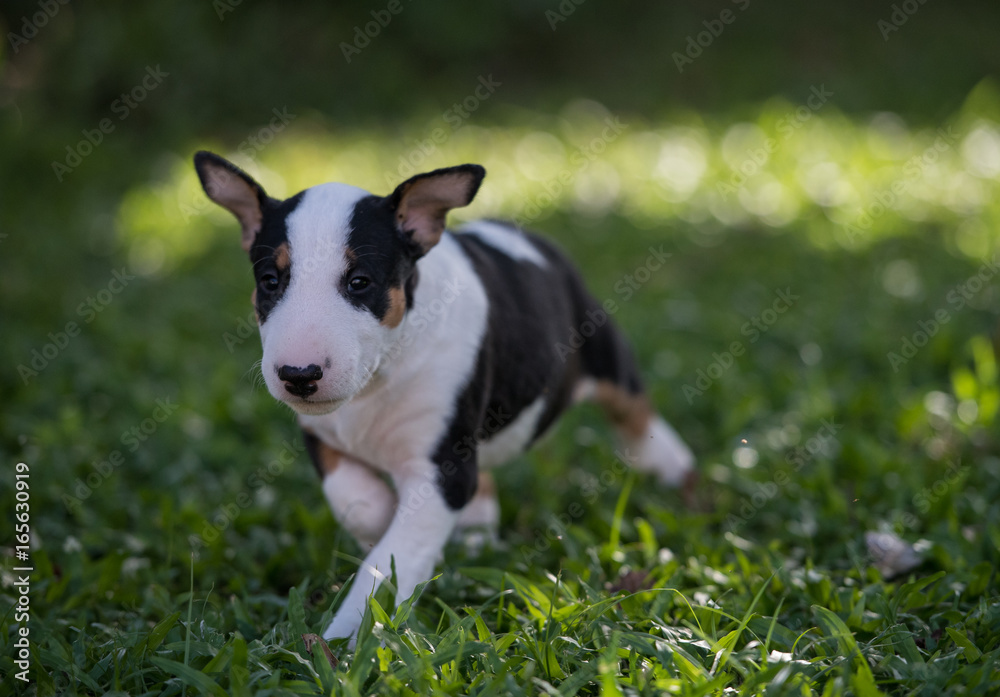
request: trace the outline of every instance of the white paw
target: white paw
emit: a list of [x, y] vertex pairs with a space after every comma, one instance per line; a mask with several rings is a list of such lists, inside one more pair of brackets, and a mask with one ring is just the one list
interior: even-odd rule
[[323, 640], [329, 640], [339, 638], [348, 638], [348, 647], [353, 649], [356, 644], [357, 636], [366, 606], [352, 608], [347, 606], [347, 600], [340, 608], [323, 634]]
[[499, 541], [498, 531], [496, 526], [468, 526], [470, 527], [457, 528], [452, 535], [451, 540], [462, 545], [470, 556], [478, 556], [485, 547], [496, 547]]
[[676, 487], [684, 483], [688, 475], [694, 468], [695, 459], [693, 454], [674, 429], [657, 415], [651, 420], [644, 435], [629, 440], [627, 444], [635, 459], [634, 464], [637, 470], [654, 473], [663, 485]]
[[478, 495], [472, 498], [460, 512], [457, 520], [455, 529], [452, 535], [452, 539], [460, 539], [462, 531], [477, 529], [498, 528], [500, 519], [500, 507], [496, 495]]

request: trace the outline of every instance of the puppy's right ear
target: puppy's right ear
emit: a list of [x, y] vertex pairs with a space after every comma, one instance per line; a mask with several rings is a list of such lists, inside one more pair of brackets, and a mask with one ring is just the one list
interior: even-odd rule
[[204, 190], [211, 200], [230, 211], [238, 220], [242, 228], [242, 248], [249, 252], [251, 246], [262, 225], [263, 209], [267, 196], [261, 186], [247, 174], [227, 160], [211, 152], [200, 151], [195, 154], [194, 164]]

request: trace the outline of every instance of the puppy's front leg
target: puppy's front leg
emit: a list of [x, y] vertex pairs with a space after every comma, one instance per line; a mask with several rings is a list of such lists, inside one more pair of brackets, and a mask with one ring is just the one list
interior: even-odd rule
[[352, 647], [369, 598], [383, 581], [390, 581], [394, 559], [397, 579], [396, 598], [397, 604], [412, 595], [416, 585], [429, 579], [458, 518], [458, 511], [449, 506], [441, 491], [438, 466], [429, 460], [406, 464], [405, 474], [393, 476], [399, 503], [389, 528], [367, 556], [356, 574], [351, 588], [323, 636], [327, 639], [338, 637], [350, 637]]

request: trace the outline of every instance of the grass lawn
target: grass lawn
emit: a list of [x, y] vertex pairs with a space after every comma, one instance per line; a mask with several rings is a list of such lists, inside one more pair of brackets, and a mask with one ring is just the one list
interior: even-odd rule
[[[617, 319], [633, 339], [656, 403], [697, 452], [703, 479], [695, 507], [624, 469], [596, 408], [573, 410], [542, 445], [498, 473], [504, 525], [499, 543], [475, 555], [456, 543], [417, 602], [395, 611], [385, 597], [372, 605], [372, 623], [354, 651], [333, 641], [331, 662], [318, 645], [307, 651], [302, 634], [321, 632], [360, 554], [330, 516], [291, 416], [254, 383], [260, 341], [245, 330], [251, 279], [231, 225], [202, 254], [162, 276], [133, 278], [87, 321], [76, 305], [109, 284], [122, 265], [113, 256], [87, 255], [64, 293], [10, 313], [21, 329], [5, 357], [16, 366], [75, 317], [80, 334], [25, 386], [20, 377], [5, 377], [4, 460], [30, 463], [33, 534], [30, 641], [38, 694], [581, 694], [996, 694], [1000, 686], [1000, 465], [997, 424], [998, 380], [991, 339], [1000, 311], [996, 279], [968, 288], [983, 262], [955, 252], [953, 234], [930, 225], [858, 250], [824, 249], [805, 241], [806, 218], [781, 234], [752, 226], [708, 233], [689, 223], [638, 230], [624, 218], [575, 219], [559, 214], [539, 225], [579, 261], [595, 295], [618, 302]], [[887, 581], [865, 543], [865, 532], [894, 532], [917, 566]], [[2, 695], [15, 692], [11, 611], [0, 617]], [[620, 284], [660, 247], [672, 256], [643, 283]], [[935, 336], [904, 357], [904, 338], [922, 344], [922, 328]], [[57, 286], [58, 267], [36, 271]]]
[[[14, 0], [0, 7], [0, 629], [0, 695], [824, 695], [1000, 695], [1000, 55], [995, 47], [1000, 4], [972, 1], [603, 3], [560, 0], [506, 3], [310, 2], [287, 4], [234, 0], [96, 3]], [[332, 518], [291, 414], [261, 387], [259, 339], [250, 302], [252, 277], [235, 222], [204, 197], [190, 159], [199, 148], [222, 153], [282, 198], [325, 180], [348, 182], [382, 194], [415, 173], [470, 161], [489, 173], [473, 204], [454, 216], [514, 218], [561, 243], [634, 344], [654, 403], [697, 454], [701, 487], [689, 497], [630, 472], [597, 408], [581, 404], [529, 454], [496, 473], [503, 515], [499, 540], [480, 550], [456, 541], [421, 594], [398, 607], [380, 591], [356, 645], [317, 642], [362, 554]]]

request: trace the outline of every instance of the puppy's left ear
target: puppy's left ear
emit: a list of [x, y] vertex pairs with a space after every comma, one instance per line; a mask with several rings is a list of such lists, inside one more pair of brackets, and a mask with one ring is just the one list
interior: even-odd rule
[[230, 211], [238, 219], [242, 229], [242, 246], [245, 251], [249, 251], [257, 234], [262, 227], [263, 209], [267, 196], [261, 186], [252, 178], [228, 160], [208, 151], [198, 151], [194, 158], [195, 167], [204, 190], [211, 200]]
[[414, 242], [423, 255], [427, 253], [439, 240], [445, 228], [445, 218], [450, 209], [467, 206], [473, 199], [486, 173], [482, 165], [466, 164], [417, 175], [399, 185], [389, 198], [395, 215], [397, 228]]

